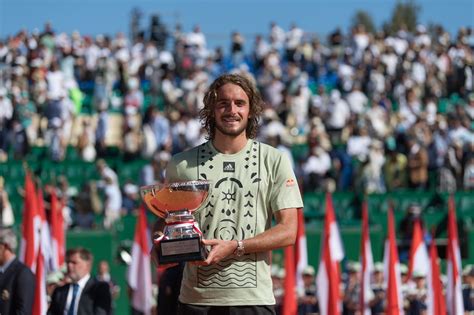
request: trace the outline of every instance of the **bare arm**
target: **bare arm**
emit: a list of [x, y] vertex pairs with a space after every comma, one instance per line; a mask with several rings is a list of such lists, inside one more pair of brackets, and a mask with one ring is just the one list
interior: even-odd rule
[[[243, 240], [244, 248], [246, 253], [264, 252], [294, 244], [296, 239], [297, 227], [297, 212], [296, 208], [288, 208], [275, 212], [275, 216], [277, 223], [276, 225], [262, 233], [248, 239]], [[196, 262], [199, 264], [206, 265], [215, 264], [232, 255], [237, 247], [237, 240], [223, 240], [211, 239], [209, 240], [203, 240], [203, 243], [212, 247], [206, 260], [202, 262]]]

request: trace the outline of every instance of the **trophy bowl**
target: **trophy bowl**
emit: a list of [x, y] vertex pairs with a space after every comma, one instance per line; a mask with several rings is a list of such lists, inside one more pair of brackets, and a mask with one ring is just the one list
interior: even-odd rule
[[193, 181], [177, 182], [162, 184], [159, 183], [152, 185], [140, 187], [140, 192], [142, 199], [145, 203], [150, 211], [164, 220], [165, 224], [162, 235], [154, 239], [159, 264], [179, 263], [177, 262], [203, 260], [207, 257], [205, 247], [201, 244], [202, 234], [197, 223], [194, 219], [192, 213], [206, 201], [208, 196], [210, 185], [210, 181], [198, 180]]

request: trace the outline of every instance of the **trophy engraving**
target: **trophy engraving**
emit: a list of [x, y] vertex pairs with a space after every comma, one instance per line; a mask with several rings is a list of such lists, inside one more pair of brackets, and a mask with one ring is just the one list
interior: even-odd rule
[[185, 261], [205, 260], [206, 254], [205, 247], [201, 244], [202, 234], [192, 213], [207, 199], [210, 185], [210, 181], [197, 180], [195, 181], [179, 182], [164, 184], [156, 184], [148, 186], [144, 186], [140, 188], [141, 197], [151, 212], [165, 220], [165, 225], [162, 235], [154, 239], [153, 241], [157, 248], [158, 261], [160, 265]]

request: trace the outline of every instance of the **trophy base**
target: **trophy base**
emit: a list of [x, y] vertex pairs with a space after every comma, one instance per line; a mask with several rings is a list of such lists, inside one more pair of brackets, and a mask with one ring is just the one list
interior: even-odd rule
[[169, 239], [161, 241], [157, 250], [158, 258], [159, 265], [189, 261], [201, 261], [206, 259], [207, 253], [205, 248], [202, 244], [200, 235], [195, 237], [184, 238], [176, 239]]

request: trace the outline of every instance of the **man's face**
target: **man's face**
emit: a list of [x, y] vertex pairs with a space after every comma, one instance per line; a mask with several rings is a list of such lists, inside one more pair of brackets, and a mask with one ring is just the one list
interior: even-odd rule
[[244, 90], [240, 86], [230, 83], [229, 83], [222, 86], [217, 92], [217, 99], [214, 107], [214, 111], [216, 130], [216, 135], [218, 134], [235, 137], [240, 135], [246, 131], [249, 117], [250, 106], [248, 97]]
[[6, 245], [0, 243], [0, 265], [2, 265], [7, 262], [6, 255]]
[[78, 281], [90, 272], [91, 268], [91, 263], [85, 260], [81, 259], [80, 255], [81, 254], [77, 253], [72, 255], [66, 260], [67, 266], [68, 276], [71, 278], [73, 282], [77, 282]]

